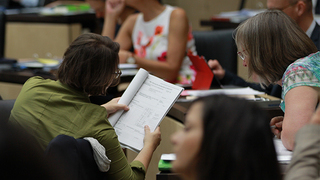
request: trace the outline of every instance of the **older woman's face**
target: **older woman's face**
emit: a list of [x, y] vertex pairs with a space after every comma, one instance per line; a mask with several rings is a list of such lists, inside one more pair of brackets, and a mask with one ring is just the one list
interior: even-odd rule
[[173, 171], [180, 173], [184, 176], [194, 176], [199, 152], [202, 141], [203, 135], [203, 124], [202, 115], [203, 103], [198, 102], [193, 104], [188, 112], [186, 116], [185, 127], [182, 131], [175, 133], [171, 138], [174, 147], [174, 151], [176, 155], [176, 159], [173, 163]]

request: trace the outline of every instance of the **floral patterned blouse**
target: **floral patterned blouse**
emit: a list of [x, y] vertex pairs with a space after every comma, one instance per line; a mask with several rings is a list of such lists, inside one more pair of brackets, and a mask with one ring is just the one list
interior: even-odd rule
[[[169, 32], [170, 16], [172, 12], [175, 8], [166, 4], [166, 9], [162, 13], [152, 20], [147, 22], [143, 20], [143, 15], [141, 12], [138, 16], [133, 30], [132, 36], [132, 40], [134, 48], [134, 52], [137, 56], [156, 61], [166, 61], [166, 57], [168, 46], [168, 36]], [[171, 83], [187, 84], [191, 84], [194, 79], [195, 75], [195, 70], [191, 62], [187, 56], [183, 60], [180, 70], [179, 74], [175, 82]], [[196, 55], [195, 42], [190, 28], [188, 35], [188, 40], [186, 52], [191, 52]]]

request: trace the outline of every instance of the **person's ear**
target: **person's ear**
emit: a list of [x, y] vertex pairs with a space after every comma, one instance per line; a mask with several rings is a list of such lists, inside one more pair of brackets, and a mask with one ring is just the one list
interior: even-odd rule
[[295, 6], [295, 11], [298, 17], [299, 15], [299, 17], [302, 16], [305, 12], [307, 7], [306, 6], [305, 2], [301, 0], [299, 0]]

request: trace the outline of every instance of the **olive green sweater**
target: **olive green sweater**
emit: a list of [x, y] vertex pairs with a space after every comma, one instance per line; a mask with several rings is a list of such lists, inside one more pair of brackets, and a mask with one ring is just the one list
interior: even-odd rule
[[75, 138], [92, 137], [96, 139], [105, 147], [107, 156], [111, 161], [110, 169], [107, 173], [109, 179], [127, 179], [144, 179], [145, 173], [145, 168], [141, 162], [135, 161], [129, 164], [123, 152], [114, 129], [110, 124], [107, 118], [107, 113], [104, 107], [90, 103], [88, 96], [84, 92], [78, 91], [65, 85], [60, 82], [39, 77], [31, 77], [24, 85], [16, 101], [9, 120], [10, 123], [20, 126], [28, 131], [32, 135], [33, 135], [44, 150], [50, 141], [59, 134], [63, 134], [71, 136]]

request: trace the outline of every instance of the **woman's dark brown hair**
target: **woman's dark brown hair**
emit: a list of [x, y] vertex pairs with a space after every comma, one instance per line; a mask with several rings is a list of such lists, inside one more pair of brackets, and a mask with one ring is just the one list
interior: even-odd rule
[[60, 82], [78, 90], [82, 91], [90, 95], [101, 95], [106, 93], [106, 89], [110, 86], [118, 84], [120, 71], [118, 68], [119, 58], [118, 54], [120, 45], [109, 38], [97, 34], [89, 33], [85, 33], [87, 34], [80, 35], [77, 39], [73, 41], [64, 54], [64, 58], [58, 70], [58, 79]]
[[199, 180], [205, 180], [209, 179], [220, 180], [272, 180], [281, 180], [280, 171], [273, 141], [273, 135], [270, 128], [269, 121], [264, 111], [258, 105], [253, 102], [224, 95], [212, 95], [210, 96], [202, 97], [194, 101], [193, 104], [198, 103], [202, 103], [203, 107], [202, 115], [203, 125], [203, 137], [198, 158], [197, 175]]

